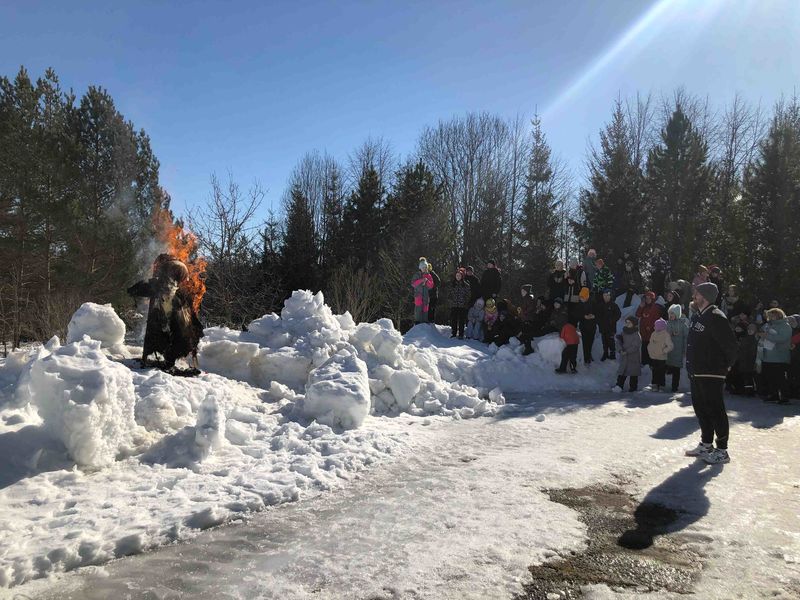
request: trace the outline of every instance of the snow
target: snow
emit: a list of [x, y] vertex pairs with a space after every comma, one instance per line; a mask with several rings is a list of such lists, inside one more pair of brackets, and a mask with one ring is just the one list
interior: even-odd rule
[[[714, 552], [697, 591], [703, 597], [733, 597], [738, 555], [748, 560], [746, 597], [784, 594], [800, 577], [799, 464], [791, 458], [800, 422], [796, 412], [736, 400], [732, 420], [732, 463], [703, 480], [704, 495], [694, 486], [681, 449], [696, 442], [696, 422], [683, 395], [609, 393], [617, 369], [614, 361], [579, 366], [579, 375], [556, 375], [563, 343], [556, 334], [535, 340], [536, 352], [525, 357], [518, 339], [501, 348], [449, 338], [449, 328], [418, 325], [402, 337], [389, 320], [356, 324], [350, 315], [334, 315], [321, 295], [299, 290], [289, 299], [282, 315], [264, 315], [243, 332], [211, 327], [199, 351], [203, 375], [187, 379], [136, 366], [138, 349], [99, 339], [110, 328], [87, 325], [75, 341], [62, 345], [57, 338], [38, 348], [10, 355], [0, 368], [0, 586], [65, 598], [63, 584], [86, 586], [72, 598], [126, 596], [125, 569], [143, 569], [132, 579], [138, 587], [186, 577], [208, 578], [183, 590], [202, 589], [206, 597], [342, 598], [356, 597], [485, 598], [518, 594], [528, 565], [584, 548], [588, 533], [575, 512], [548, 499], [547, 489], [629, 481], [635, 494], [684, 508], [695, 515], [686, 532], [713, 541]], [[208, 569], [190, 569], [146, 551], [178, 541], [187, 543], [161, 551], [170, 554], [185, 548]], [[242, 555], [235, 565], [218, 554], [240, 546], [250, 530], [260, 550]], [[205, 529], [240, 520], [248, 524], [203, 534]], [[143, 557], [105, 565], [114, 558], [143, 553]], [[153, 576], [172, 562], [176, 573]], [[585, 591], [606, 598], [601, 585]], [[738, 533], [754, 531], [743, 544]], [[61, 574], [83, 567], [75, 577]]]
[[93, 303], [84, 303], [73, 315], [68, 325], [67, 338], [67, 343], [79, 342], [85, 336], [100, 342], [103, 348], [118, 346], [122, 344], [125, 336], [125, 324], [116, 313], [111, 304], [100, 305]]
[[320, 423], [338, 428], [351, 429], [360, 427], [369, 413], [370, 405], [370, 390], [366, 364], [360, 360], [354, 351], [343, 350], [333, 356], [321, 366], [311, 371], [308, 380], [303, 408], [304, 414]]
[[131, 447], [137, 427], [134, 417], [135, 393], [131, 371], [125, 366], [110, 360], [101, 350], [101, 341], [85, 339], [63, 346], [55, 338], [39, 350], [20, 376], [15, 401], [17, 405], [29, 404], [37, 409], [45, 432], [64, 444], [68, 454], [80, 467], [98, 468], [111, 465], [118, 455]]

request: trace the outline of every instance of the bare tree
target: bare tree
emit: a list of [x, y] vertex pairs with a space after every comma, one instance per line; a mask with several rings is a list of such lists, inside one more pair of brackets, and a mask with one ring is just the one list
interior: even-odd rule
[[509, 126], [502, 118], [485, 113], [470, 113], [463, 117], [455, 117], [448, 121], [440, 121], [436, 127], [428, 127], [422, 132], [418, 145], [418, 154], [434, 174], [450, 210], [451, 227], [455, 233], [454, 245], [451, 251], [454, 263], [475, 258], [476, 245], [486, 246], [485, 236], [497, 236], [497, 248], [502, 249], [505, 237], [503, 231], [487, 230], [481, 227], [485, 210], [499, 211], [501, 227], [506, 213], [506, 206], [499, 207], [495, 205], [500, 200], [507, 202], [512, 181], [509, 156], [513, 155]]
[[625, 113], [630, 140], [630, 145], [634, 163], [640, 170], [644, 168], [648, 153], [654, 142], [656, 133], [654, 127], [654, 115], [651, 95], [642, 96], [637, 92], [635, 99], [629, 98], [625, 100]]
[[203, 303], [203, 316], [208, 323], [241, 326], [251, 319], [260, 315], [268, 303], [269, 287], [258, 276], [260, 269], [260, 259], [258, 251], [262, 242], [254, 218], [263, 200], [265, 193], [256, 181], [245, 194], [229, 173], [227, 186], [223, 187], [215, 175], [211, 176], [211, 193], [206, 204], [188, 217], [190, 228], [198, 238], [198, 252], [207, 260], [206, 281], [207, 289]]
[[347, 183], [351, 189], [356, 188], [363, 173], [369, 168], [374, 168], [378, 175], [379, 182], [384, 189], [388, 190], [391, 186], [398, 163], [397, 158], [390, 143], [383, 137], [374, 138], [370, 136], [355, 150], [348, 156]]
[[369, 322], [377, 318], [380, 313], [383, 302], [382, 286], [374, 273], [363, 268], [355, 268], [354, 261], [348, 261], [337, 268], [333, 273], [329, 282], [330, 294], [328, 301], [335, 313], [342, 314], [348, 310], [356, 322]]

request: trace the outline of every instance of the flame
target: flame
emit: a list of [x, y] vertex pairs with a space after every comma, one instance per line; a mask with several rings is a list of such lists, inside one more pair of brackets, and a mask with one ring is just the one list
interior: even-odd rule
[[171, 211], [159, 205], [154, 212], [153, 222], [157, 238], [165, 245], [165, 251], [184, 263], [188, 270], [188, 278], [179, 284], [183, 290], [190, 294], [193, 299], [193, 309], [198, 315], [206, 288], [204, 277], [207, 265], [207, 261], [197, 254], [198, 243], [197, 236], [190, 231], [183, 228], [181, 224], [174, 221]]

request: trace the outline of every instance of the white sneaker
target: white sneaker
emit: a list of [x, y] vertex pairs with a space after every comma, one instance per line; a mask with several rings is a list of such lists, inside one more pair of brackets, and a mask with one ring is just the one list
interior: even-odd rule
[[656, 387], [651, 385], [648, 385], [644, 387], [642, 391], [645, 392], [652, 392], [657, 391], [657, 388]]
[[617, 385], [615, 385], [611, 390], [611, 391], [616, 393], [620, 393], [623, 391], [621, 387]]
[[685, 456], [694, 457], [703, 457], [714, 449], [712, 444], [707, 444], [700, 442], [695, 448], [689, 449], [685, 451]]
[[718, 449], [713, 449], [700, 457], [708, 464], [721, 464], [730, 462], [730, 458], [726, 449]]

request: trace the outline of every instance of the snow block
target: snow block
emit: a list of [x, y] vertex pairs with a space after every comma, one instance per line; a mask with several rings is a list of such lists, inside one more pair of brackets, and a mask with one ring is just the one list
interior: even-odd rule
[[366, 364], [351, 350], [345, 349], [334, 355], [320, 367], [311, 371], [306, 388], [306, 395], [303, 406], [304, 414], [315, 419], [320, 423], [333, 427], [348, 429], [357, 428], [362, 424], [370, 409], [370, 396], [369, 379]]
[[101, 305], [88, 302], [82, 305], [73, 315], [68, 325], [67, 344], [81, 341], [84, 335], [101, 342], [102, 347], [112, 347], [123, 343], [125, 334], [125, 325], [110, 304]]
[[412, 371], [394, 371], [389, 379], [389, 387], [396, 401], [400, 411], [404, 411], [408, 409], [415, 395], [419, 392], [421, 384], [420, 377]]
[[558, 334], [550, 334], [537, 340], [536, 346], [536, 350], [539, 354], [540, 358], [547, 364], [555, 367], [560, 365], [562, 352], [566, 345]]
[[51, 353], [43, 352], [21, 377], [17, 392], [18, 402], [29, 402], [36, 407], [49, 434], [63, 443], [72, 459], [79, 465], [89, 467], [102, 467], [113, 463], [121, 450], [131, 447], [133, 436], [137, 428], [134, 416], [135, 394], [131, 370], [123, 365], [109, 360], [101, 348], [101, 342], [97, 340], [84, 340], [62, 347], [53, 345]]

